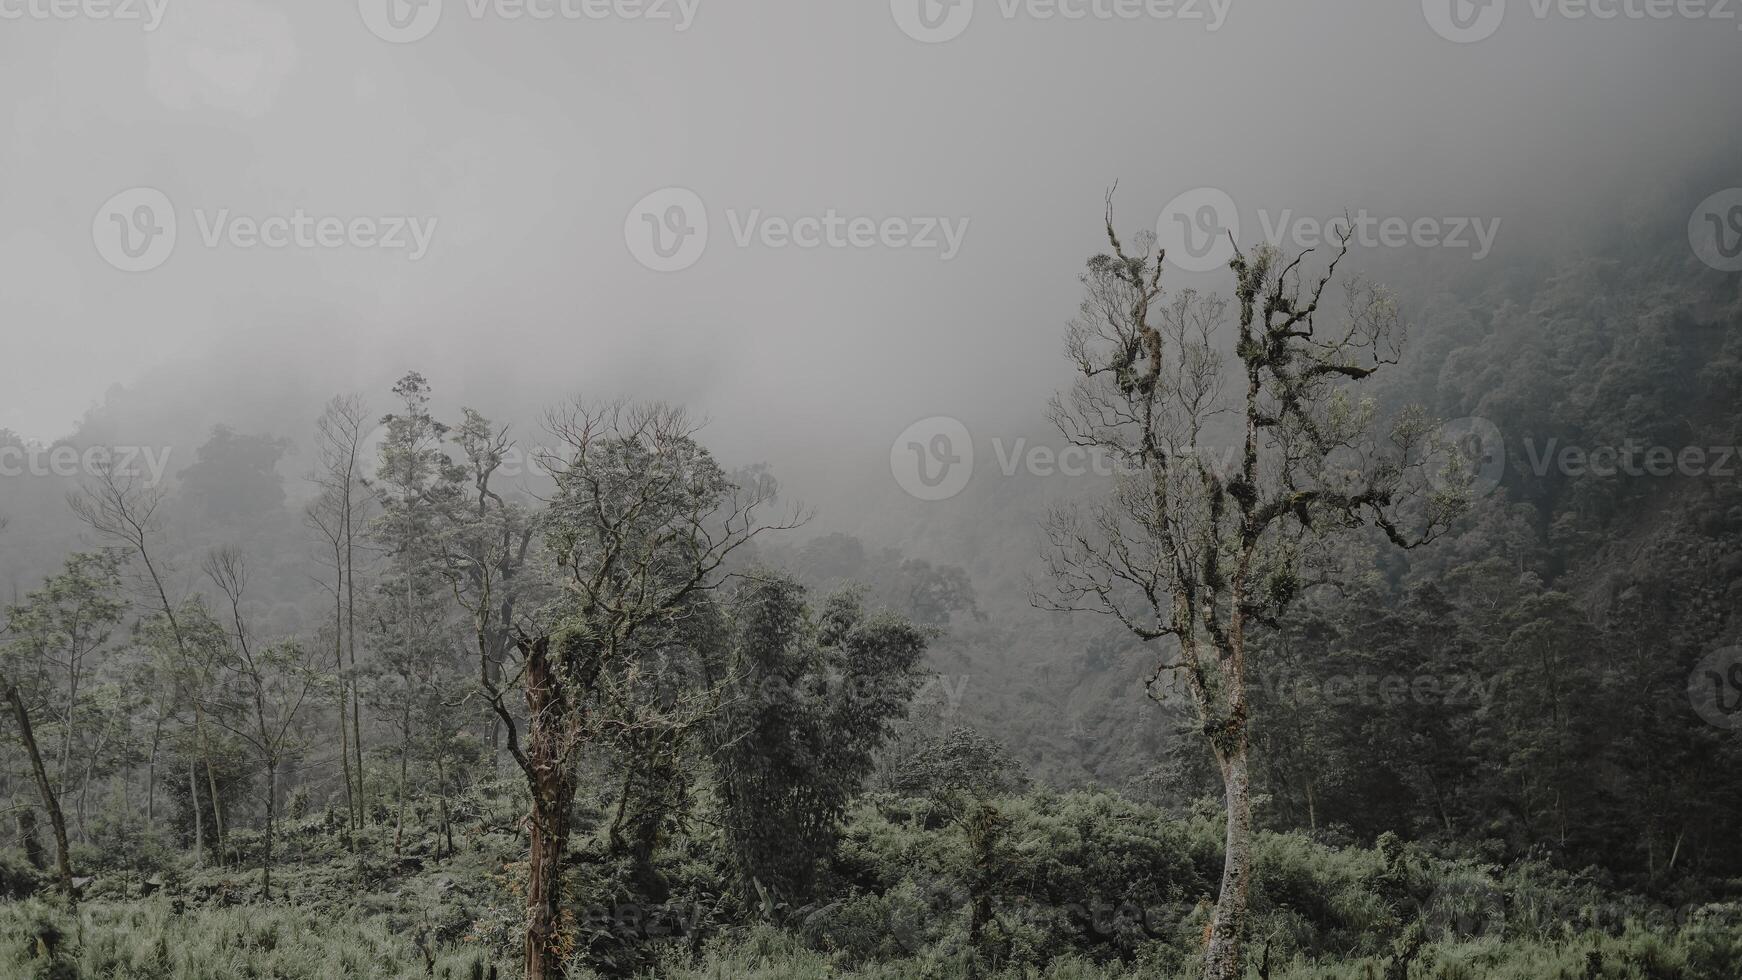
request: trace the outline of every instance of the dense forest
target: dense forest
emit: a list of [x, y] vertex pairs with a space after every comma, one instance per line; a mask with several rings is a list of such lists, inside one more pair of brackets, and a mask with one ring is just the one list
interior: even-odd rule
[[[1612, 228], [1583, 254], [1365, 292], [1333, 249], [1301, 257], [1262, 247], [1235, 255], [1225, 297], [1164, 291], [1160, 258], [1113, 232], [1123, 221], [1110, 197], [1107, 251], [1088, 262], [1082, 315], [1066, 329], [1053, 444], [1101, 444], [1128, 463], [1113, 476], [980, 478], [969, 508], [931, 507], [924, 522], [855, 534], [792, 498], [767, 466], [716, 459], [700, 421], [661, 402], [560, 399], [534, 424], [504, 424], [489, 405], [448, 408], [438, 380], [408, 371], [387, 390], [336, 394], [291, 428], [256, 431], [186, 414], [160, 424], [204, 427], [188, 460], [108, 447], [176, 444], [142, 410], [180, 395], [121, 388], [53, 447], [0, 435], [18, 458], [71, 461], [69, 470], [6, 480], [0, 551], [13, 584], [0, 645], [8, 724], [0, 777], [0, 965], [18, 977], [991, 977], [1530, 978], [1729, 980], [1742, 962], [1742, 619], [1742, 414], [1742, 280], [1699, 263], [1676, 222], [1642, 220]], [[1251, 426], [1231, 472], [1174, 451], [1242, 437], [1197, 404], [1225, 388]]]

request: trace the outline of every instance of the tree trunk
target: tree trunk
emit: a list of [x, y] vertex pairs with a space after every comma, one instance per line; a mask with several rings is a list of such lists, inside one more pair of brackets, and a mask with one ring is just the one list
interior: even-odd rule
[[446, 790], [448, 783], [446, 776], [446, 767], [442, 758], [438, 753], [434, 761], [435, 775], [435, 785], [438, 807], [438, 821], [436, 851], [436, 859], [440, 861], [453, 856], [454, 850]]
[[156, 766], [162, 731], [162, 720], [160, 716], [154, 723], [153, 735], [148, 760], [146, 779], [147, 786], [146, 815], [147, 826], [152, 830], [156, 830], [155, 806]]
[[525, 940], [525, 980], [559, 980], [564, 971], [559, 903], [562, 862], [570, 830], [571, 811], [576, 791], [573, 759], [566, 749], [574, 740], [577, 723], [575, 706], [568, 700], [544, 641], [528, 648], [524, 685], [531, 723], [524, 767], [532, 801], [529, 818], [530, 846], [527, 895], [527, 928]]
[[195, 727], [200, 755], [204, 763], [207, 784], [214, 821], [214, 833], [213, 842], [216, 862], [220, 867], [225, 863], [223, 822], [220, 810], [218, 788], [203, 724], [203, 712], [196, 701], [195, 710]]
[[193, 813], [195, 836], [195, 852], [196, 864], [204, 866], [205, 846], [203, 815], [198, 798], [197, 763], [191, 754], [189, 759], [188, 782], [191, 806]]
[[402, 711], [402, 740], [400, 748], [400, 770], [395, 817], [394, 852], [396, 857], [401, 856], [403, 837], [405, 812], [409, 787], [409, 757], [411, 734], [410, 708], [407, 702]]
[[1223, 877], [1206, 952], [1204, 980], [1241, 980], [1243, 944], [1252, 864], [1252, 834], [1246, 728], [1241, 724], [1233, 731], [1229, 748], [1219, 753], [1226, 794], [1227, 820]]
[[526, 980], [557, 980], [564, 974], [560, 944], [560, 914], [559, 907], [561, 867], [569, 833], [569, 812], [575, 789], [572, 779], [559, 777], [546, 781], [534, 803], [531, 818], [530, 864], [528, 886], [528, 921], [525, 948]]
[[[355, 845], [354, 833], [357, 829], [357, 806], [353, 780], [350, 727], [347, 715], [347, 684], [344, 669], [344, 611], [342, 583], [335, 583], [335, 601], [334, 637], [335, 675], [337, 682], [337, 709], [341, 739], [341, 754], [347, 812], [348, 835], [351, 845]], [[343, 573], [342, 550], [335, 544], [335, 563], [342, 577]]]
[[[438, 799], [441, 840], [445, 843], [445, 854], [446, 858], [452, 858], [455, 853], [452, 831], [452, 826], [447, 799], [444, 791]], [[438, 853], [438, 860], [442, 857], [442, 853]]]
[[72, 879], [67, 832], [63, 814], [34, 736], [27, 709], [16, 685], [9, 685], [5, 695], [13, 710], [20, 732], [20, 736], [30, 758], [33, 773], [44, 807], [48, 811], [55, 840], [57, 873], [63, 891], [70, 901], [76, 901]]
[[351, 715], [352, 749], [356, 783], [356, 805], [357, 827], [362, 828], [367, 821], [365, 782], [360, 715], [360, 692], [356, 681], [358, 664], [357, 659], [355, 623], [356, 592], [355, 588], [354, 531], [352, 517], [351, 474], [347, 472], [347, 488], [344, 496], [345, 510], [344, 528], [345, 548], [345, 587], [346, 595], [345, 628], [347, 651], [352, 678], [351, 693]]
[[27, 860], [32, 868], [40, 870], [46, 866], [46, 861], [37, 832], [38, 828], [36, 813], [34, 806], [23, 806], [18, 810], [15, 823]]
[[273, 856], [276, 810], [277, 776], [277, 763], [268, 763], [266, 830], [264, 838], [264, 851], [262, 869], [262, 897], [268, 901], [271, 897], [271, 873], [273, 865]]
[[218, 866], [223, 866], [226, 860], [224, 822], [221, 812], [220, 803], [214, 769], [209, 751], [205, 757], [205, 766], [208, 789], [213, 814], [213, 844]]

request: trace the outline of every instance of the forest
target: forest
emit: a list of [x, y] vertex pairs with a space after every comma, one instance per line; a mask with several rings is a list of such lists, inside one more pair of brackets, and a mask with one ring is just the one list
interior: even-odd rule
[[[1670, 224], [1615, 229], [1607, 253], [1460, 283], [1412, 302], [1347, 271], [1348, 247], [1292, 255], [1269, 245], [1235, 253], [1229, 295], [1167, 290], [1152, 235], [1123, 242], [1109, 194], [1105, 250], [1088, 261], [1051, 412], [1062, 445], [1095, 445], [1122, 462], [1116, 474], [1043, 501], [1033, 481], [1007, 480], [974, 519], [1030, 532], [941, 563], [821, 528], [765, 466], [721, 463], [686, 410], [654, 401], [560, 401], [526, 432], [472, 409], [438, 410], [439, 389], [412, 371], [385, 392], [335, 395], [294, 434], [212, 427], [186, 466], [154, 475], [150, 454], [107, 451], [125, 391], [54, 448], [6, 436], [17, 457], [82, 459], [79, 474], [11, 482], [5, 502], [7, 567], [45, 569], [6, 604], [1, 676], [7, 701], [0, 960], [17, 977], [1084, 977], [1732, 979], [1742, 956], [1737, 599], [1742, 592], [1742, 483], [1717, 452], [1738, 433], [1739, 281], [1676, 254]], [[1540, 466], [1555, 445], [1624, 447], [1638, 440], [1639, 467]], [[1651, 477], [1646, 446], [1710, 447], [1709, 466]], [[1482, 418], [1506, 437], [1486, 446], [1450, 418]]]
[[1742, 3], [1699, 0], [868, 0], [0, 0], [0, 980], [1742, 980]]

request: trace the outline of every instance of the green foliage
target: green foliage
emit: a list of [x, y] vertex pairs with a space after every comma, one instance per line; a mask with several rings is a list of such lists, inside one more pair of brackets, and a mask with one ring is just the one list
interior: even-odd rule
[[856, 593], [836, 593], [814, 614], [805, 607], [805, 589], [788, 579], [755, 580], [735, 595], [735, 669], [725, 688], [723, 707], [707, 733], [710, 752], [717, 769], [725, 841], [740, 894], [764, 893], [775, 904], [808, 900], [816, 886], [817, 865], [833, 852], [839, 818], [874, 766], [874, 754], [890, 735], [890, 724], [903, 715], [919, 680], [920, 660], [929, 638], [923, 630], [891, 614], [865, 614]]

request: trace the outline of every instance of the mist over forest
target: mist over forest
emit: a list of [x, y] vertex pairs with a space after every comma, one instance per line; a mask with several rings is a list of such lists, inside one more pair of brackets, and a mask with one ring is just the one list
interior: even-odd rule
[[365, 0], [328, 8], [250, 0], [0, 1], [0, 312], [7, 352], [0, 427], [0, 978], [913, 978], [1017, 980], [1736, 980], [1742, 957], [1742, 23], [1724, 3], [1544, 0], [1265, 5], [1229, 0], [903, 0], [854, 6], [681, 0]]

